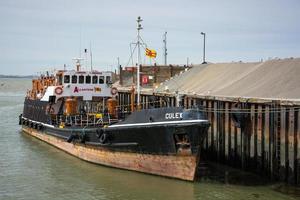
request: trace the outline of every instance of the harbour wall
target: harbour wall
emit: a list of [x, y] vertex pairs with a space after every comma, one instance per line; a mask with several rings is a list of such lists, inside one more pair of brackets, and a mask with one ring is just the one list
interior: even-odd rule
[[[186, 108], [199, 107], [205, 111], [211, 124], [203, 145], [202, 153], [207, 159], [237, 168], [255, 173], [268, 178], [272, 181], [279, 181], [300, 186], [300, 116], [299, 109], [300, 105], [296, 102], [275, 100], [239, 99], [224, 98], [202, 97], [190, 95], [183, 95], [179, 99], [174, 96], [161, 93], [155, 94], [145, 92], [141, 94], [141, 108], [175, 106], [180, 105]], [[118, 99], [121, 111], [126, 113], [131, 109], [130, 104], [133, 99], [130, 90], [119, 90]], [[240, 122], [236, 120], [236, 113], [243, 116]]]

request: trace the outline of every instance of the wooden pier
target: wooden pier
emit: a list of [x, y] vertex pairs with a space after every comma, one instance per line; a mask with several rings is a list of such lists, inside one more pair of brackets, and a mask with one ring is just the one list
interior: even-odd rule
[[[261, 101], [245, 99], [235, 99], [229, 100], [202, 98], [185, 95], [181, 100], [181, 105], [187, 108], [201, 105], [205, 111], [211, 124], [208, 134], [203, 146], [202, 153], [210, 160], [222, 163], [267, 177], [273, 181], [279, 181], [286, 182], [290, 184], [300, 185], [300, 120], [299, 105], [286, 101], [284, 102], [272, 100], [268, 101]], [[173, 106], [178, 105], [174, 96], [142, 94], [141, 101], [142, 108]], [[132, 100], [130, 92], [119, 92], [119, 105], [130, 105]], [[245, 127], [238, 127], [233, 119], [233, 115], [238, 112], [242, 113], [248, 117], [245, 117]], [[124, 106], [122, 111], [130, 110], [130, 107]]]
[[[268, 177], [273, 181], [280, 181], [300, 186], [300, 89], [299, 85], [300, 69], [300, 58], [287, 58], [285, 59], [276, 59], [263, 62], [252, 62], [248, 63], [238, 62], [195, 65], [187, 67], [178, 74], [166, 79], [152, 85], [142, 85], [141, 108], [173, 106], [183, 106], [187, 108], [200, 105], [206, 113], [211, 124], [207, 137], [204, 143], [202, 151], [208, 159]], [[130, 111], [132, 107], [128, 106], [136, 99], [130, 85], [120, 85], [118, 98], [120, 107], [122, 112]], [[156, 74], [163, 72], [154, 70]]]

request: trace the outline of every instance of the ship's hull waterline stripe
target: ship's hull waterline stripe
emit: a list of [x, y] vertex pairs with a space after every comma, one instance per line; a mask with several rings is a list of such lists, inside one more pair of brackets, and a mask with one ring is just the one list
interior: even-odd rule
[[191, 123], [204, 122], [208, 122], [208, 120], [203, 120], [199, 119], [197, 120], [188, 120], [172, 121], [155, 122], [142, 123], [128, 124], [119, 124], [108, 126], [108, 128], [121, 127], [126, 127], [139, 126], [156, 125], [173, 124]]
[[[126, 124], [112, 125], [107, 128], [122, 127], [126, 127], [131, 126], [129, 127], [135, 126], [139, 126], [156, 125], [173, 124], [187, 123], [204, 122], [208, 122], [208, 120], [204, 120], [198, 119], [200, 120], [188, 120], [172, 121], [156, 122], [140, 123], [130, 124]], [[54, 127], [55, 126], [44, 123], [28, 119], [29, 118], [21, 117], [24, 119], [28, 120], [32, 122], [41, 124], [47, 127], [54, 128]]]

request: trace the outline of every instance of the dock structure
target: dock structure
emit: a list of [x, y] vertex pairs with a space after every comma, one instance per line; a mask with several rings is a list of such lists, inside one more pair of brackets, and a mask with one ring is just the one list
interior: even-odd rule
[[[142, 87], [147, 88], [151, 88], [158, 85], [164, 81], [176, 75], [185, 70], [190, 68], [192, 66], [180, 65], [159, 65], [153, 64], [155, 65], [141, 65], [140, 68], [140, 73], [141, 83]], [[135, 85], [137, 81], [136, 80], [136, 72], [137, 68], [135, 66], [133, 67], [123, 67], [125, 68], [120, 67], [119, 72], [119, 84], [122, 86], [128, 86]]]
[[[205, 110], [211, 123], [202, 151], [208, 159], [219, 162], [238, 168], [265, 176], [275, 181], [281, 181], [300, 186], [300, 180], [300, 81], [300, 58], [290, 58], [286, 59], [278, 59], [261, 62], [246, 63], [240, 62], [196, 65], [151, 88], [143, 88], [141, 95], [141, 106], [144, 108], [182, 105], [186, 108], [195, 107]], [[129, 105], [135, 100], [130, 87], [123, 87], [119, 85], [119, 94], [118, 99], [121, 111], [127, 111], [131, 109]]]

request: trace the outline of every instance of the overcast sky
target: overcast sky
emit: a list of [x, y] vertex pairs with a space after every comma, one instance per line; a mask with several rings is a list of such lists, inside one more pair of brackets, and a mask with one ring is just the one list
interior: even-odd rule
[[207, 32], [207, 60], [211, 62], [252, 61], [277, 57], [281, 58], [292, 57], [300, 57], [300, 0], [255, 0], [247, 1], [229, 0], [223, 1], [211, 0], [207, 1], [201, 0], [136, 0], [109, 0], [105, 1], [99, 0], [92, 1], [60, 0], [8, 0], [0, 2], [0, 74], [14, 74], [25, 75], [53, 69], [60, 69], [65, 63], [70, 70], [73, 66], [72, 58], [79, 56], [80, 49], [88, 48], [92, 42], [93, 62], [96, 69], [103, 70], [115, 69], [118, 56], [122, 65], [126, 65], [130, 55], [129, 43], [135, 40], [136, 32], [136, 19], [139, 15], [143, 18], [142, 27], [143, 25], [142, 36], [147, 45], [158, 52], [157, 63], [163, 63], [162, 45], [162, 34], [167, 30], [168, 52], [168, 64], [185, 64], [188, 56], [191, 63], [202, 63], [203, 38], [200, 32]]

